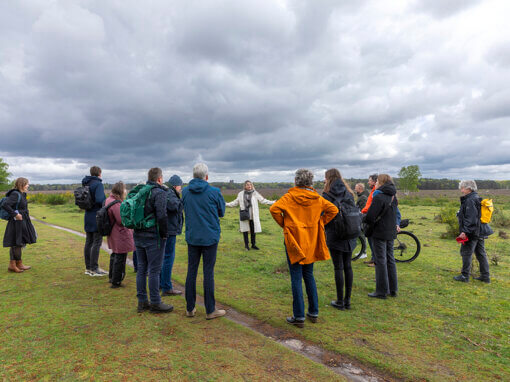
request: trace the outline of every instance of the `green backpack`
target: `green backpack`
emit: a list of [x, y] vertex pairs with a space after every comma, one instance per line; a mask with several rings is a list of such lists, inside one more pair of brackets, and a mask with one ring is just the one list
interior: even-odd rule
[[130, 191], [126, 199], [122, 203], [120, 207], [120, 212], [122, 224], [124, 227], [132, 229], [145, 229], [153, 227], [156, 225], [156, 220], [153, 213], [152, 213], [145, 217], [145, 206], [147, 198], [149, 198], [152, 190], [155, 186], [151, 185], [138, 185]]

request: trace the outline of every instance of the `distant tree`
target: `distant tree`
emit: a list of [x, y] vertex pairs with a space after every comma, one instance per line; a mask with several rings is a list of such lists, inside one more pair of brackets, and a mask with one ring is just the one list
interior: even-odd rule
[[418, 165], [411, 165], [406, 167], [402, 167], [399, 173], [399, 184], [401, 189], [406, 192], [413, 192], [418, 191], [418, 185], [421, 174], [420, 170]]
[[8, 178], [11, 174], [7, 171], [9, 166], [8, 164], [4, 162], [2, 158], [0, 158], [0, 190], [5, 190], [9, 188], [10, 182]]

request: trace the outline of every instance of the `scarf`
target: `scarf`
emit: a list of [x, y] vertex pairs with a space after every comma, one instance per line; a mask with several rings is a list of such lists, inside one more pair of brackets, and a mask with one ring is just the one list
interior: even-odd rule
[[248, 191], [245, 190], [244, 193], [244, 209], [247, 210], [251, 207], [252, 203], [251, 204], [251, 200], [254, 190]]

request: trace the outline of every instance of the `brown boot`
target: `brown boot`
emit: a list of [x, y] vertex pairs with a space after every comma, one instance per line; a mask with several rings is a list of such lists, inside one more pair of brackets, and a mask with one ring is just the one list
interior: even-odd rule
[[27, 266], [23, 265], [22, 260], [17, 260], [16, 263], [17, 268], [23, 271], [30, 269], [31, 269], [31, 266]]
[[8, 271], [12, 272], [19, 273], [23, 272], [23, 270], [20, 270], [16, 265], [16, 261], [14, 260], [10, 260], [8, 268]]

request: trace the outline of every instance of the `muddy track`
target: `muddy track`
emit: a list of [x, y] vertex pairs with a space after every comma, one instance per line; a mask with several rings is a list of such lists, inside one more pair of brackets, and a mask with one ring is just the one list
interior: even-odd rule
[[[267, 338], [280, 344], [291, 350], [327, 367], [334, 372], [345, 377], [351, 381], [362, 382], [400, 381], [402, 379], [389, 374], [344, 355], [324, 349], [319, 344], [308, 341], [296, 333], [272, 326], [266, 322], [257, 319], [253, 317], [238, 311], [231, 307], [217, 302], [217, 307], [223, 309], [227, 310], [227, 314], [224, 318], [250, 329], [255, 332], [264, 336]], [[31, 219], [45, 225], [82, 237], [87, 236], [83, 233], [70, 229], [54, 225], [39, 219], [31, 217]], [[197, 296], [197, 304], [204, 306], [203, 300], [202, 296]], [[101, 248], [111, 254], [111, 252], [104, 241]], [[133, 267], [132, 261], [128, 258], [127, 265]], [[184, 290], [184, 286], [174, 283]], [[192, 320], [203, 320], [197, 317]], [[306, 325], [313, 325], [310, 322]]]

